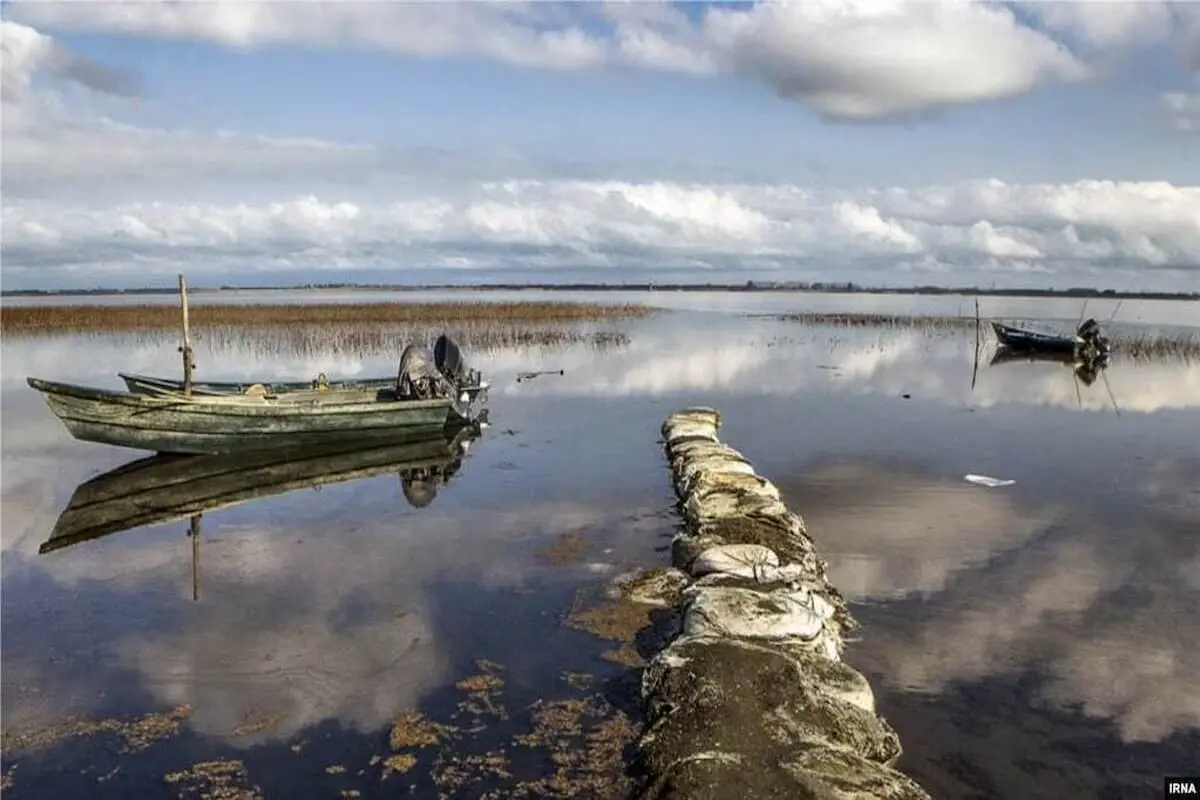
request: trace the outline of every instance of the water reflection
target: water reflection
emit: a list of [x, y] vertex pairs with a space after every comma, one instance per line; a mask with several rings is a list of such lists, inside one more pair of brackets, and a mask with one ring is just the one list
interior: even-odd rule
[[[1033, 361], [1011, 366], [986, 345], [976, 360], [974, 335], [969, 331], [805, 326], [769, 319], [684, 313], [627, 322], [628, 344], [619, 348], [598, 347], [587, 341], [552, 347], [508, 347], [476, 353], [471, 359], [492, 381], [492, 404], [499, 407], [506, 396], [514, 403], [540, 397], [618, 397], [698, 393], [780, 395], [841, 393], [911, 395], [915, 400], [981, 408], [1014, 405], [1111, 412], [1115, 402], [1122, 412], [1137, 413], [1200, 407], [1200, 361], [1167, 356], [1132, 360], [1115, 355], [1104, 372], [1077, 374], [1078, 382], [1056, 362]], [[178, 372], [175, 353], [157, 343], [132, 348], [115, 336], [86, 340], [64, 337], [4, 343], [4, 388], [23, 388], [23, 375], [36, 373], [52, 380], [120, 388], [117, 371], [172, 375]], [[389, 350], [347, 358], [331, 353], [276, 355], [253, 351], [219, 355], [200, 342], [196, 352], [206, 380], [234, 380], [252, 373], [265, 381], [324, 373], [342, 378], [393, 374], [397, 355]], [[517, 380], [532, 372], [555, 372], [554, 380]]]
[[363, 446], [353, 440], [318, 447], [282, 448], [245, 454], [199, 455], [161, 455], [135, 460], [80, 484], [56, 523], [48, 540], [39, 547], [41, 554], [132, 528], [170, 521], [274, 495], [390, 473], [398, 473], [404, 496], [412, 507], [423, 508], [433, 501], [439, 488], [458, 471], [469, 446], [481, 433], [477, 426], [467, 426], [452, 435]]
[[1200, 462], [1159, 462], [1141, 482], [1116, 501], [1084, 505], [1053, 500], [1034, 503], [1014, 493], [986, 490], [885, 465], [854, 461], [822, 466], [781, 483], [786, 498], [804, 511], [811, 532], [826, 545], [833, 580], [857, 602], [873, 601], [860, 613], [867, 627], [853, 657], [887, 682], [907, 690], [939, 695], [958, 685], [1036, 673], [1046, 677], [1039, 700], [1056, 708], [1079, 708], [1087, 716], [1114, 720], [1123, 741], [1154, 741], [1200, 728], [1200, 699], [1193, 690], [1200, 659], [1200, 542], [1193, 534], [1200, 509]]

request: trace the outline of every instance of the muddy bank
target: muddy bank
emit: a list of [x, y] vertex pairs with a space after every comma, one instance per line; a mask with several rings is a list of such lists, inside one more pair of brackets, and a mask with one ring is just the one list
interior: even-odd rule
[[855, 624], [839, 592], [827, 581], [826, 570], [799, 516], [784, 505], [775, 486], [757, 475], [745, 456], [718, 441], [719, 414], [713, 409], [693, 408], [671, 415], [661, 428], [684, 523], [673, 544], [671, 575], [658, 575], [679, 589], [672, 593], [679, 621], [676, 635], [653, 657], [642, 675], [645, 728], [638, 742], [638, 761], [646, 777], [641, 800], [741, 797], [768, 798], [929, 798], [928, 792], [892, 767], [902, 750], [897, 734], [876, 712], [872, 689], [862, 674], [841, 660], [844, 636]]

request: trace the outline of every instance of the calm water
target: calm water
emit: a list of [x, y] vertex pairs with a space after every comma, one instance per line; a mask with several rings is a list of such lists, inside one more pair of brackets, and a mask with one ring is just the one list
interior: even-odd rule
[[[981, 364], [973, 380], [973, 340], [955, 333], [819, 328], [744, 316], [744, 312], [798, 310], [782, 300], [741, 295], [692, 298], [694, 309], [627, 324], [630, 345], [606, 351], [582, 345], [535, 352], [497, 351], [473, 359], [493, 380], [492, 427], [473, 445], [459, 472], [425, 509], [408, 505], [395, 474], [299, 491], [204, 514], [197, 601], [186, 521], [139, 528], [44, 555], [37, 554], [78, 483], [140, 455], [72, 441], [23, 379], [27, 375], [117, 387], [116, 370], [177, 373], [175, 343], [85, 338], [4, 341], [2, 378], [3, 724], [6, 734], [45, 730], [70, 718], [122, 721], [188, 704], [192, 711], [179, 733], [128, 755], [114, 736], [63, 736], [4, 760], [12, 797], [174, 796], [181, 790], [162, 776], [213, 759], [238, 760], [267, 797], [330, 797], [344, 791], [435, 796], [425, 755], [410, 773], [379, 782], [392, 718], [409, 708], [446, 719], [461, 698], [454, 682], [478, 672], [477, 658], [503, 665], [507, 716], [487, 723], [491, 743], [455, 745], [492, 751], [523, 729], [532, 702], [582, 696], [561, 678], [565, 670], [593, 675], [596, 690], [629, 709], [629, 670], [600, 656], [613, 644], [561, 625], [576, 591], [627, 570], [663, 564], [675, 518], [657, 431], [665, 415], [686, 404], [712, 404], [724, 413], [723, 437], [750, 457], [804, 517], [863, 626], [847, 658], [868, 673], [907, 750], [902, 765], [940, 797], [1158, 797], [1162, 775], [1200, 772], [1200, 447], [1200, 363], [1114, 363], [1105, 380], [1083, 387], [1055, 363]], [[197, 355], [203, 377], [393, 374], [395, 353], [352, 359], [203, 349]], [[1124, 304], [1125, 321], [1200, 327], [1200, 304]], [[1075, 303], [990, 310], [984, 312], [1040, 319], [1075, 319]], [[1014, 480], [1013, 486], [991, 489], [964, 482], [966, 472]], [[565, 539], [583, 543], [566, 559], [547, 558], [545, 548]], [[511, 772], [547, 769], [509, 750]], [[566, 373], [517, 383], [517, 373], [542, 368]]]

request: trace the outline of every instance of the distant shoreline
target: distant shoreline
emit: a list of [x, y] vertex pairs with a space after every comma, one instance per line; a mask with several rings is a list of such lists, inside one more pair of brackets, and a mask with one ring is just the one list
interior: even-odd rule
[[[189, 287], [188, 294], [211, 294], [229, 292], [299, 291], [363, 291], [394, 292], [450, 291], [496, 292], [500, 291], [595, 292], [777, 292], [833, 294], [990, 296], [1172, 300], [1200, 300], [1200, 292], [1166, 292], [1106, 290], [1079, 287], [1064, 289], [1039, 289], [957, 288], [926, 286], [892, 288], [820, 283], [808, 284], [759, 283], [751, 281], [743, 284], [687, 283], [659, 284], [655, 283], [596, 284], [592, 283], [524, 284], [438, 284], [416, 285], [352, 284], [306, 284], [286, 286], [249, 286]], [[30, 289], [0, 291], [0, 297], [156, 296], [177, 294], [177, 288], [146, 287], [127, 289], [106, 288], [47, 290]]]

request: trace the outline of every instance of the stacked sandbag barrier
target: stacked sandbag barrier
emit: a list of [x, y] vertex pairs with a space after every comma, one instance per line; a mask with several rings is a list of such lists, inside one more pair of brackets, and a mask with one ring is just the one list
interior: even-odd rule
[[757, 475], [743, 455], [718, 440], [719, 413], [709, 408], [690, 408], [671, 415], [661, 428], [684, 524], [673, 545], [673, 564], [686, 575], [678, 606], [681, 619], [679, 633], [646, 665], [641, 686], [647, 727], [639, 740], [639, 758], [647, 778], [641, 798], [930, 798], [923, 788], [891, 766], [901, 753], [899, 738], [876, 712], [873, 693], [863, 674], [841, 661], [844, 634], [855, 626], [842, 597], [826, 579], [826, 564], [817, 555], [800, 517], [786, 507], [774, 485]]

